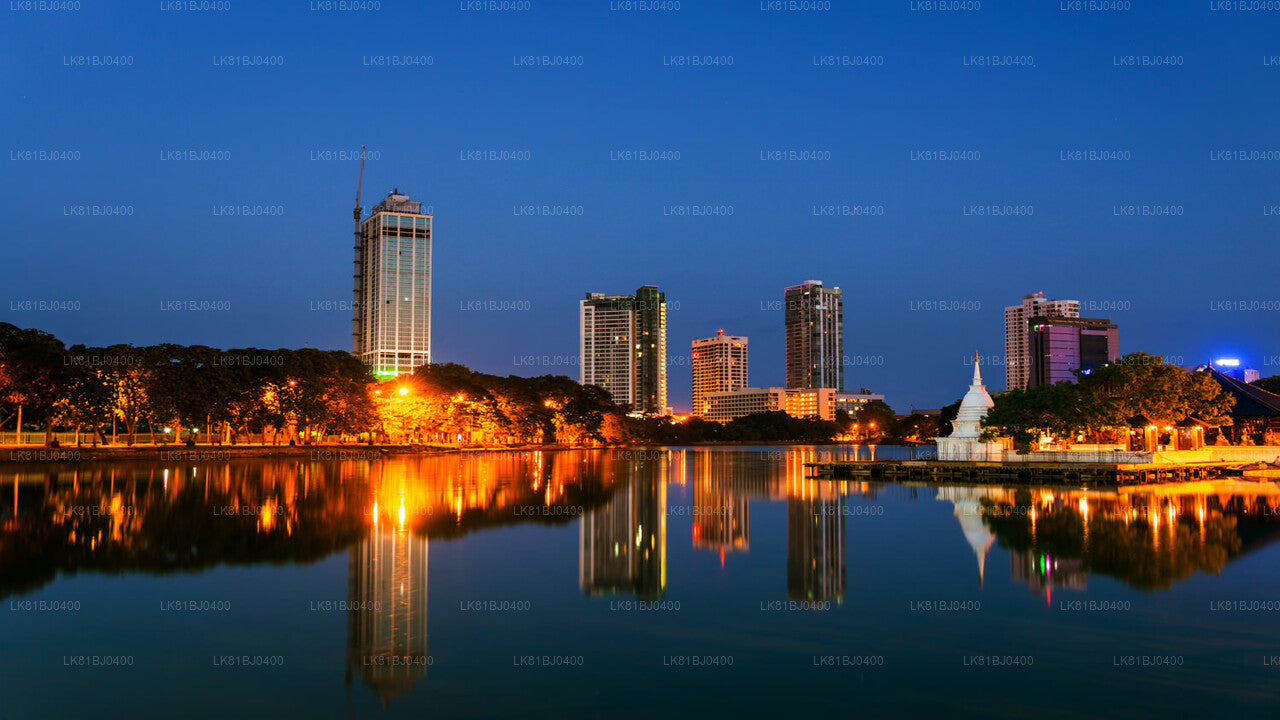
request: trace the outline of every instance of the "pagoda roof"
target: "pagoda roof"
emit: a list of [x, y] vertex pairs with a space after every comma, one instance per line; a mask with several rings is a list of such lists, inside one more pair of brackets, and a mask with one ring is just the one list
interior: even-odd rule
[[1223, 391], [1235, 397], [1236, 402], [1229, 412], [1234, 417], [1243, 417], [1280, 416], [1280, 396], [1225, 374], [1209, 366], [1206, 371], [1222, 387]]

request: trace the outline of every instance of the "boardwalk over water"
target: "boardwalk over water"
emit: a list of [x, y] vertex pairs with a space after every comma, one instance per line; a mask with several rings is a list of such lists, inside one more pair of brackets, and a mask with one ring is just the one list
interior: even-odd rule
[[1147, 463], [1033, 463], [951, 462], [931, 460], [883, 460], [879, 461], [846, 461], [805, 463], [813, 478], [879, 480], [897, 482], [969, 483], [978, 484], [1077, 485], [1081, 484], [1102, 486], [1156, 484], [1209, 479], [1220, 476], [1225, 463], [1163, 464]]

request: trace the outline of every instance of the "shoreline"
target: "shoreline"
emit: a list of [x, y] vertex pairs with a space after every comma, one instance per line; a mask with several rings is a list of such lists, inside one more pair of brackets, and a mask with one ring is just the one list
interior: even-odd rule
[[308, 458], [313, 460], [374, 459], [393, 456], [416, 455], [426, 456], [505, 452], [605, 450], [675, 447], [811, 447], [866, 446], [868, 443], [834, 442], [747, 441], [720, 441], [672, 445], [656, 443], [630, 443], [617, 445], [589, 446], [556, 444], [483, 446], [386, 445], [344, 444], [290, 445], [156, 445], [132, 446], [114, 445], [49, 447], [40, 445], [0, 446], [0, 464], [59, 463], [150, 461], [222, 461], [247, 458]]

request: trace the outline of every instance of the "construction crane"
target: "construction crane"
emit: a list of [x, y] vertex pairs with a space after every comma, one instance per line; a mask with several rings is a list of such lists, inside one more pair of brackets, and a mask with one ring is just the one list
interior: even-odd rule
[[363, 302], [362, 291], [362, 263], [364, 251], [361, 224], [362, 208], [360, 204], [366, 146], [362, 145], [360, 160], [360, 169], [354, 211], [354, 255], [353, 294], [353, 354], [358, 354], [361, 349], [361, 318]]

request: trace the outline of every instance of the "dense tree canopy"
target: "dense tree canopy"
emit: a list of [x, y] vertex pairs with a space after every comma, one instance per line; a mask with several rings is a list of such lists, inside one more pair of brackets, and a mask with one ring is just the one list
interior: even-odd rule
[[1280, 395], [1280, 374], [1259, 379], [1251, 384], [1268, 392]]
[[1019, 450], [1024, 452], [1042, 435], [1065, 437], [1081, 434], [1097, 437], [1109, 431], [1128, 427], [1134, 418], [1141, 417], [1159, 425], [1172, 425], [1191, 417], [1216, 425], [1230, 423], [1229, 411], [1234, 401], [1207, 373], [1190, 373], [1177, 366], [1164, 363], [1162, 358], [1144, 353], [1133, 353], [1078, 377], [1078, 381], [1038, 386], [1029, 390], [1013, 390], [996, 395], [994, 406], [983, 421], [984, 437], [989, 439], [999, 436], [1011, 437]]
[[755, 414], [724, 424], [695, 419], [675, 423], [672, 418], [632, 418], [599, 386], [584, 386], [565, 376], [504, 377], [477, 372], [453, 363], [424, 365], [410, 375], [376, 384], [367, 367], [348, 352], [311, 349], [219, 349], [196, 345], [67, 347], [51, 334], [0, 323], [0, 427], [15, 427], [20, 407], [23, 427], [45, 429], [47, 443], [55, 432], [86, 432], [96, 442], [105, 442], [113, 427], [124, 443], [133, 444], [138, 433], [170, 442], [314, 441], [333, 436], [400, 443], [495, 444], [588, 444], [725, 442], [825, 442], [847, 432], [854, 423], [861, 424], [860, 437], [892, 437], [899, 433], [923, 436], [932, 430], [926, 417], [896, 423], [891, 407], [877, 400], [867, 404], [854, 419], [841, 412], [840, 423], [792, 417], [782, 412]]
[[0, 425], [13, 422], [21, 407], [23, 425], [43, 427], [50, 438], [54, 429], [87, 430], [103, 442], [113, 420], [128, 443], [139, 430], [163, 434], [166, 427], [174, 440], [194, 431], [249, 434], [291, 425], [301, 434], [358, 433], [372, 425], [373, 407], [367, 390], [373, 381], [365, 365], [346, 352], [309, 349], [219, 349], [168, 344], [153, 346], [66, 347], [50, 334], [0, 323]]

